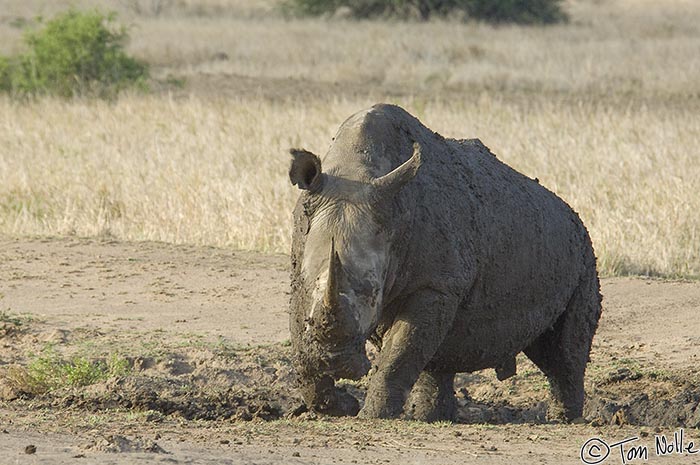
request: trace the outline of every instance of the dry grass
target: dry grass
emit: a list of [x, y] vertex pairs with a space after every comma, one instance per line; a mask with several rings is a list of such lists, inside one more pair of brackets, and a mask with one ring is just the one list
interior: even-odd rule
[[[0, 112], [12, 112], [13, 118], [2, 123], [0, 144], [6, 151], [0, 162], [0, 177], [4, 180], [0, 202], [0, 230], [15, 235], [47, 234], [110, 235], [133, 240], [148, 239], [180, 243], [214, 244], [243, 248], [281, 251], [288, 242], [288, 223], [292, 191], [283, 175], [287, 161], [282, 149], [306, 134], [309, 139], [322, 139], [312, 128], [305, 128], [297, 113], [299, 107], [256, 102], [205, 102], [197, 100], [175, 102], [159, 97], [121, 99], [115, 106], [100, 102], [81, 103], [46, 100], [18, 106], [3, 99]], [[298, 121], [296, 128], [289, 121]]]
[[[195, 98], [177, 102], [160, 97], [128, 97], [113, 105], [98, 102], [68, 103], [46, 99], [22, 106], [0, 100], [0, 112], [14, 115], [0, 126], [0, 144], [7, 154], [0, 158], [0, 231], [14, 235], [52, 234], [109, 235], [127, 239], [204, 244], [282, 252], [289, 249], [290, 211], [297, 193], [286, 180], [287, 147], [304, 145], [322, 154], [337, 125], [348, 115], [371, 102], [323, 100], [276, 102], [246, 99], [215, 102]], [[448, 136], [480, 137], [505, 161], [534, 177], [569, 201], [589, 226], [605, 273], [699, 274], [700, 196], [696, 195], [700, 166], [696, 161], [700, 123], [696, 111], [676, 106], [629, 109], [596, 104], [562, 105], [542, 98], [516, 104], [484, 94], [482, 100], [445, 102], [404, 99], [398, 100], [431, 127]]]
[[[166, 241], [285, 252], [289, 246], [291, 208], [297, 194], [286, 179], [286, 148], [300, 145], [323, 153], [339, 123], [352, 113], [381, 99], [399, 103], [421, 118], [426, 125], [450, 137], [480, 137], [499, 157], [557, 192], [579, 212], [590, 229], [604, 274], [700, 275], [700, 211], [698, 147], [700, 140], [700, 54], [696, 53], [700, 32], [700, 5], [692, 1], [654, 2], [618, 0], [602, 6], [581, 0], [569, 4], [574, 24], [544, 29], [437, 23], [418, 24], [287, 21], [267, 13], [270, 2], [259, 1], [239, 15], [224, 15], [226, 0], [187, 0], [162, 14], [136, 13], [122, 2], [117, 5], [136, 25], [131, 50], [161, 66], [156, 73], [186, 75], [192, 84], [209, 72], [225, 84], [228, 73], [257, 78], [262, 86], [276, 86], [274, 79], [299, 80], [312, 92], [267, 98], [252, 92], [233, 97], [213, 87], [183, 100], [163, 93], [150, 96], [126, 95], [116, 103], [44, 100], [22, 103], [0, 100], [0, 233], [15, 235], [111, 235], [121, 239]], [[0, 26], [4, 52], [15, 47], [17, 32], [4, 21]], [[227, 53], [228, 60], [212, 59], [217, 52]], [[339, 96], [327, 90], [338, 81]], [[344, 93], [350, 87], [367, 91]]]

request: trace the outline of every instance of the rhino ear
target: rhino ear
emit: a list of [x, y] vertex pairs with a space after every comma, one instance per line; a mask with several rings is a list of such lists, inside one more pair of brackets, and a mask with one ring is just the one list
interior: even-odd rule
[[297, 149], [289, 149], [292, 156], [292, 160], [289, 172], [289, 177], [292, 184], [298, 186], [301, 190], [318, 191], [322, 183], [322, 177], [321, 162], [318, 156], [305, 150]]
[[399, 192], [405, 185], [417, 175], [418, 171], [422, 164], [421, 148], [418, 142], [414, 142], [413, 146], [414, 150], [413, 155], [404, 163], [389, 173], [373, 180], [372, 183], [375, 189], [376, 194], [380, 197], [385, 196], [392, 196]]

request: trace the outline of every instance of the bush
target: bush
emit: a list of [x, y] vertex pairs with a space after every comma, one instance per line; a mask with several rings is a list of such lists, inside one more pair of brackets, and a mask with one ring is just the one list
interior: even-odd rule
[[122, 377], [128, 375], [131, 370], [128, 360], [116, 354], [111, 354], [106, 360], [92, 360], [85, 357], [76, 356], [68, 360], [63, 359], [51, 346], [44, 350], [42, 354], [36, 357], [30, 362], [22, 376], [16, 377], [21, 380], [23, 390], [31, 393], [38, 394], [61, 388], [80, 387], [91, 385], [101, 381], [115, 377]]
[[463, 2], [468, 4], [468, 13], [470, 17], [496, 23], [504, 23], [511, 22], [523, 24], [549, 24], [566, 21], [568, 18], [564, 11], [561, 9], [560, 0], [471, 0]]
[[23, 38], [28, 50], [25, 54], [9, 58], [0, 58], [0, 89], [21, 95], [51, 94], [64, 97], [87, 96], [111, 97], [123, 89], [134, 86], [144, 88], [148, 74], [146, 65], [126, 55], [124, 45], [128, 37], [125, 27], [114, 26], [115, 14], [105, 15], [99, 12], [82, 12], [70, 10], [47, 22], [43, 29], [28, 32]]
[[346, 8], [353, 17], [358, 18], [389, 17], [427, 19], [433, 16], [445, 16], [456, 13], [466, 18], [496, 23], [548, 24], [566, 20], [567, 16], [560, 7], [561, 0], [285, 0], [282, 5], [284, 10], [293, 14], [316, 16], [326, 14], [333, 14], [341, 8]]
[[8, 59], [4, 57], [0, 56], [0, 91], [10, 91], [11, 89], [10, 63]]

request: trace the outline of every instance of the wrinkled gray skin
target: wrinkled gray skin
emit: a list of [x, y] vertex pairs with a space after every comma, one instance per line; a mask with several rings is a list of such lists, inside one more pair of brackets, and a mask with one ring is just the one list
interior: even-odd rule
[[323, 161], [307, 151], [292, 150], [291, 182], [303, 191], [295, 208], [292, 256], [291, 334], [302, 395], [310, 408], [333, 415], [355, 415], [360, 408], [356, 399], [333, 385], [338, 378], [359, 379], [370, 368], [364, 347], [368, 339], [380, 350], [360, 417], [389, 419], [403, 414], [424, 421], [454, 418], [456, 403], [453, 388], [454, 373], [495, 368], [500, 380], [515, 374], [515, 356], [522, 351], [549, 377], [553, 400], [549, 416], [569, 420], [581, 416], [584, 398], [583, 379], [593, 337], [602, 308], [594, 254], [587, 231], [575, 212], [553, 193], [499, 161], [479, 140], [450, 140], [432, 132], [404, 110], [393, 105], [378, 105], [356, 114], [343, 123]]

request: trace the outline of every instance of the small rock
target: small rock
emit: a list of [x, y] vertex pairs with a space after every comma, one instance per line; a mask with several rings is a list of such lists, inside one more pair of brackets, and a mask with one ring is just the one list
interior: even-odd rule
[[316, 413], [312, 411], [309, 411], [299, 415], [299, 419], [305, 421], [316, 421], [314, 420], [324, 421], [323, 417], [319, 418], [319, 417]]
[[150, 444], [146, 444], [143, 448], [144, 451], [148, 452], [164, 454], [165, 454], [169, 453], [157, 444], [157, 443], [154, 442]]
[[222, 444], [225, 445], [230, 444], [230, 441], [226, 439], [223, 439], [219, 441], [221, 445]]
[[292, 457], [300, 457], [300, 453], [298, 452], [293, 452], [292, 455]]
[[629, 380], [636, 380], [642, 377], [641, 373], [632, 370], [626, 367], [622, 367], [611, 371], [607, 374], [606, 381], [609, 382], [617, 382]]
[[[145, 420], [149, 422], [162, 422], [163, 420], [163, 415], [161, 412], [153, 411], [154, 412], [150, 412], [146, 415]], [[160, 438], [155, 438], [158, 439]]]
[[287, 416], [289, 418], [296, 417], [308, 412], [308, 407], [304, 404], [300, 404], [289, 412]]
[[0, 401], [11, 401], [17, 399], [21, 394], [20, 390], [15, 387], [5, 376], [0, 376]]
[[25, 454], [35, 454], [37, 449], [35, 445], [29, 444], [31, 445], [27, 445], [24, 450], [25, 452]]

